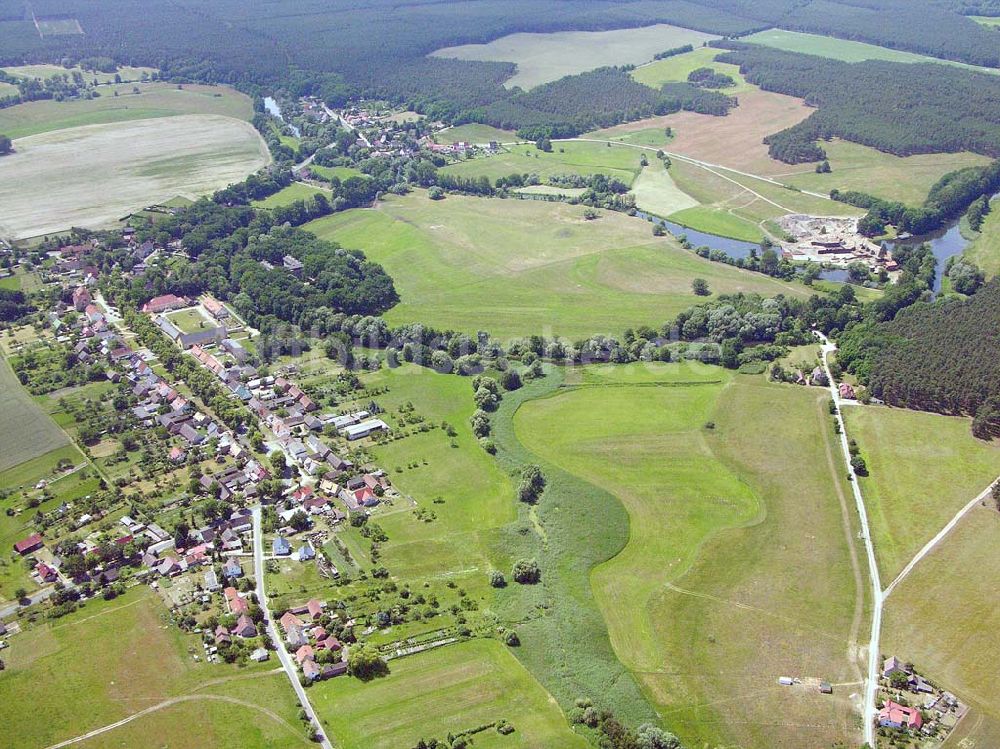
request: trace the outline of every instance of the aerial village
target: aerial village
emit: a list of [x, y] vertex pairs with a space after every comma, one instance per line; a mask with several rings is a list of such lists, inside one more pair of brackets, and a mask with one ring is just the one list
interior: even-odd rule
[[[263, 580], [254, 581], [255, 552], [270, 575], [301, 569], [336, 584], [350, 554], [336, 535], [349, 518], [359, 526], [384, 505], [403, 501], [380, 466], [352, 460], [353, 447], [391, 431], [373, 403], [366, 409], [323, 410], [294, 380], [294, 364], [266, 373], [249, 363], [254, 334], [230, 306], [208, 295], [196, 300], [168, 294], [151, 298], [140, 313], [188, 359], [212, 377], [227, 399], [248, 411], [264, 441], [254, 447], [245, 430], [232, 429], [184, 382], [171, 380], [154, 354], [97, 291], [98, 269], [86, 261], [97, 243], [66, 246], [54, 252], [47, 280], [65, 291], [49, 315], [51, 344], [69, 349], [74, 366], [85, 366], [127, 396], [127, 413], [118, 415], [149, 439], [168, 469], [190, 467], [191, 482], [180, 499], [157, 511], [77, 511], [82, 502], [62, 504], [47, 529], [15, 541], [12, 553], [29, 565], [38, 590], [24, 593], [24, 607], [48, 599], [69, 607], [92, 596], [114, 597], [133, 585], [147, 585], [158, 592], [174, 613], [177, 626], [201, 636], [203, 652], [191, 656], [208, 661], [267, 660], [275, 647], [285, 647], [306, 682], [345, 674], [347, 650], [362, 622], [318, 599], [281, 595], [282, 608], [273, 610], [275, 638], [269, 638]], [[181, 520], [169, 532], [160, 519], [164, 510], [180, 510], [194, 498], [208, 498], [211, 519], [198, 526]], [[168, 249], [136, 242], [128, 229], [123, 233], [140, 270], [143, 262]], [[17, 634], [18, 619], [2, 622], [18, 605], [0, 611], [2, 633]], [[259, 540], [255, 543], [252, 507], [263, 508]], [[286, 256], [283, 267], [290, 273], [301, 273], [301, 262]], [[114, 516], [110, 531], [96, 530]], [[45, 494], [46, 480], [33, 489]]]

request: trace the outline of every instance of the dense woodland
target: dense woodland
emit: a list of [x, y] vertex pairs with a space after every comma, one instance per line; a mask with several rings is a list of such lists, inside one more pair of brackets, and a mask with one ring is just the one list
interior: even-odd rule
[[924, 153], [968, 150], [996, 157], [1000, 155], [1000, 76], [936, 64], [907, 64], [873, 60], [854, 64], [734, 42], [722, 42], [718, 44], [733, 50], [720, 56], [718, 61], [738, 64], [747, 80], [767, 90], [799, 97], [818, 109], [801, 123], [767, 139], [772, 157], [791, 163], [816, 160], [823, 151], [814, 145], [817, 140], [839, 137], [902, 156]]
[[981, 437], [1000, 434], [1000, 359], [995, 355], [1000, 348], [1000, 279], [994, 279], [967, 300], [951, 298], [935, 303], [918, 303], [904, 310], [887, 322], [866, 321], [848, 329], [840, 338], [838, 362], [870, 388], [873, 395], [892, 405], [947, 413], [975, 415], [974, 432]]

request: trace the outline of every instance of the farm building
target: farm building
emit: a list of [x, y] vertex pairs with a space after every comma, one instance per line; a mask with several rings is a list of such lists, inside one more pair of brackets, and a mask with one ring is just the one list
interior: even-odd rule
[[348, 440], [355, 440], [364, 438], [378, 431], [388, 430], [388, 425], [383, 421], [379, 419], [372, 419], [358, 424], [346, 427], [342, 432]]
[[142, 306], [142, 311], [148, 313], [160, 313], [189, 306], [186, 298], [177, 296], [172, 294], [167, 294], [155, 297]]
[[889, 699], [880, 711], [878, 717], [879, 725], [884, 727], [920, 729], [923, 723], [922, 716], [917, 708], [903, 706]]

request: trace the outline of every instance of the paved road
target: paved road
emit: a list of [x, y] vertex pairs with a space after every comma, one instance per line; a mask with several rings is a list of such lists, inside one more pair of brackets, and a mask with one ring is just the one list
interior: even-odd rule
[[930, 551], [949, 533], [966, 514], [990, 496], [992, 492], [993, 482], [978, 495], [968, 502], [917, 554], [904, 568], [883, 592], [883, 598], [887, 598], [895, 588]]
[[334, 749], [322, 727], [310, 702], [306, 691], [299, 682], [299, 672], [286, 648], [284, 641], [279, 634], [268, 604], [265, 589], [265, 582], [261, 513], [261, 505], [255, 505], [252, 509], [253, 530], [254, 564], [257, 597], [265, 618], [265, 630], [275, 646], [278, 657], [297, 695], [299, 701], [310, 720], [320, 733], [321, 737], [319, 744], [325, 749]]
[[[50, 586], [28, 596], [29, 602], [26, 606], [36, 604], [46, 600], [54, 593], [54, 587]], [[0, 619], [4, 619], [16, 613], [22, 607], [21, 604], [15, 601], [0, 609]]]
[[836, 351], [836, 346], [824, 335], [817, 330], [816, 334], [822, 341], [822, 359], [823, 367], [828, 379], [831, 395], [837, 407], [836, 419], [840, 429], [840, 440], [843, 457], [856, 503], [866, 550], [872, 587], [872, 615], [871, 634], [868, 650], [868, 672], [865, 683], [863, 714], [865, 741], [871, 746], [875, 746], [875, 712], [878, 683], [880, 649], [879, 646], [884, 598], [871, 535], [866, 508], [856, 475], [851, 464], [847, 434], [841, 411], [841, 401], [837, 387], [830, 370], [828, 358], [830, 353]]

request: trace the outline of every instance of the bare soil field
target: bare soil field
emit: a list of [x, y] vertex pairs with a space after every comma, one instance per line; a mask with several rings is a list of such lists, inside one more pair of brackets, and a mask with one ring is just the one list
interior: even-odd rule
[[812, 167], [793, 167], [770, 158], [762, 141], [764, 137], [789, 127], [803, 120], [813, 111], [798, 98], [758, 90], [738, 95], [739, 106], [731, 110], [727, 116], [721, 117], [685, 112], [641, 120], [598, 131], [583, 137], [613, 138], [652, 128], [663, 130], [668, 126], [673, 128], [674, 136], [669, 145], [664, 137], [663, 147], [668, 150], [705, 161], [766, 176], [808, 169], [812, 172]]
[[92, 227], [105, 225], [136, 209], [180, 195], [193, 197], [225, 187], [270, 162], [265, 143], [249, 123], [217, 115], [187, 115], [175, 117], [79, 127], [26, 137], [15, 141], [15, 153], [5, 158], [0, 166], [0, 205], [5, 206], [0, 222], [0, 233], [21, 239], [76, 226]]

